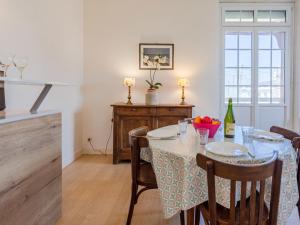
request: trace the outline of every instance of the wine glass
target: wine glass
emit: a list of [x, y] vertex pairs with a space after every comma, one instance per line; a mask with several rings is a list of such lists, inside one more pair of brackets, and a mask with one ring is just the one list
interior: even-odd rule
[[23, 73], [25, 69], [28, 65], [28, 58], [26, 57], [16, 57], [13, 59], [13, 63], [15, 67], [19, 70], [20, 74], [20, 79], [24, 78], [23, 77]]
[[7, 75], [7, 72], [9, 68], [12, 64], [14, 56], [10, 56], [6, 58], [4, 57], [0, 57], [0, 68], [2, 68], [4, 72], [4, 77], [8, 76]]

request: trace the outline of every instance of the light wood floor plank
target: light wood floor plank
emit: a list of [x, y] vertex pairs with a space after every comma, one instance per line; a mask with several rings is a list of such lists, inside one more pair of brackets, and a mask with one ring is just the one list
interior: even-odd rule
[[[62, 217], [56, 225], [122, 225], [126, 223], [127, 216], [130, 198], [131, 175], [130, 164], [126, 163], [116, 165], [112, 165], [112, 156], [83, 156], [63, 171], [63, 213]], [[159, 193], [157, 190], [150, 190], [142, 194], [135, 208], [132, 221], [132, 225], [180, 225], [178, 214], [170, 220], [163, 219], [162, 210]], [[300, 225], [297, 212], [295, 211], [288, 225]]]

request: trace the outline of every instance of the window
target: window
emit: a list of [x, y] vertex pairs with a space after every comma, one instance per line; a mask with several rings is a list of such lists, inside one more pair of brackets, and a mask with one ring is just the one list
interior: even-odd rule
[[291, 23], [288, 19], [288, 14], [290, 13], [288, 9], [277, 9], [271, 10], [261, 9], [263, 10], [257, 9], [247, 9], [245, 8], [244, 10], [240, 10], [224, 9], [223, 14], [223, 24], [242, 24], [248, 24], [257, 25], [264, 24], [283, 25]]
[[226, 32], [225, 37], [225, 101], [227, 102], [229, 97], [233, 98], [233, 103], [251, 103], [251, 90], [252, 56], [252, 32]]
[[234, 22], [232, 23], [239, 22], [254, 22], [254, 11], [252, 10], [236, 11], [238, 10], [226, 10], [225, 13], [225, 22], [227, 23]]
[[257, 22], [270, 23], [285, 23], [286, 21], [286, 11], [284, 10], [258, 10], [257, 13]]
[[[224, 91], [223, 89], [222, 103], [226, 112], [226, 105], [229, 98], [232, 98], [236, 108], [241, 107], [241, 115], [248, 118], [244, 125], [255, 125], [262, 128], [265, 128], [259, 125], [264, 119], [275, 124], [279, 117], [286, 122], [286, 113], [292, 111], [287, 109], [289, 102], [290, 80], [291, 62], [289, 38], [291, 34], [291, 16], [292, 6], [284, 4], [272, 6], [265, 4], [240, 4], [240, 8], [237, 4], [229, 4], [223, 4], [222, 10], [223, 40], [223, 71], [222, 76]], [[273, 113], [277, 116], [276, 119], [272, 120]]]
[[258, 103], [261, 104], [265, 103], [270, 104], [275, 104], [284, 103], [284, 82], [285, 60], [285, 32], [259, 32], [258, 35]]

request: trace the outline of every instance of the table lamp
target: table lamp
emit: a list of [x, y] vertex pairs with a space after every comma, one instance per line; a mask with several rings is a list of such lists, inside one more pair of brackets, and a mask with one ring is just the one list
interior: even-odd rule
[[133, 77], [125, 77], [124, 80], [124, 86], [128, 87], [128, 100], [126, 104], [131, 105], [132, 105], [131, 98], [131, 87], [135, 86], [135, 78]]
[[181, 101], [180, 105], [184, 105], [186, 104], [185, 99], [185, 94], [184, 90], [185, 92], [184, 88], [189, 86], [189, 80], [185, 78], [180, 78], [177, 83], [180, 88], [181, 86], [182, 90], [182, 98], [181, 96], [182, 101]]

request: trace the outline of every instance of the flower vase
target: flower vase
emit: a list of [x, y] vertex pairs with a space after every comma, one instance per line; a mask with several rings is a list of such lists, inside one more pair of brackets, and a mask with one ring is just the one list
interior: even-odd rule
[[148, 105], [158, 105], [159, 103], [158, 98], [158, 94], [156, 89], [148, 89], [145, 95], [145, 104]]

